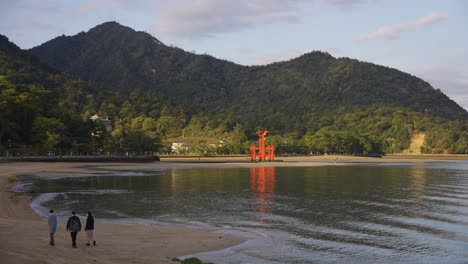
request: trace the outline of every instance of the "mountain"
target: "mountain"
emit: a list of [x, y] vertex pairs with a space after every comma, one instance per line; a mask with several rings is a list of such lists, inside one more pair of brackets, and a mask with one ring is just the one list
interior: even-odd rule
[[114, 22], [107, 22], [73, 36], [60, 36], [28, 51], [53, 67], [81, 79], [98, 84], [114, 91], [129, 91], [136, 90], [147, 91], [170, 98], [174, 103], [183, 105], [195, 113], [201, 112], [230, 114], [234, 113], [251, 126], [259, 125], [271, 127], [284, 131], [291, 127], [303, 130], [309, 130], [304, 124], [316, 121], [319, 116], [338, 109], [345, 112], [356, 107], [382, 106], [403, 107], [435, 117], [441, 117], [449, 119], [467, 119], [468, 113], [448, 97], [425, 81], [398, 70], [346, 58], [337, 59], [326, 53], [315, 51], [292, 60], [263, 66], [242, 66], [206, 55], [196, 55], [177, 48], [164, 45], [161, 41], [144, 32], [138, 32]]
[[[346, 58], [334, 58], [330, 54], [317, 51], [309, 53], [295, 59], [263, 66], [242, 66], [207, 55], [197, 55], [165, 44], [145, 32], [138, 32], [114, 22], [108, 22], [73, 36], [60, 36], [28, 51], [21, 50], [3, 36], [0, 40], [0, 152], [16, 150], [22, 152], [32, 149], [39, 154], [49, 150], [88, 153], [94, 152], [109, 153], [160, 151], [170, 151], [170, 144], [175, 140], [190, 139], [192, 152], [203, 154], [220, 153], [247, 153], [257, 129], [267, 127], [271, 132], [266, 141], [275, 145], [278, 153], [397, 153], [417, 148], [423, 153], [468, 153], [468, 113], [442, 93], [432, 88], [427, 82], [398, 70]], [[221, 140], [225, 143], [213, 149], [207, 142]], [[103, 124], [112, 124], [112, 132], [105, 132]], [[410, 144], [416, 137], [420, 144]]]
[[228, 100], [227, 87], [230, 75], [238, 71], [243, 67], [224, 61], [218, 60], [212, 57], [192, 54], [177, 48], [169, 47], [147, 33], [138, 32], [114, 22], [108, 22], [91, 29], [86, 33], [82, 32], [72, 37], [61, 36], [28, 51], [53, 67], [80, 79], [100, 84], [113, 91], [129, 91], [136, 90], [153, 91], [163, 96], [167, 96], [178, 103], [205, 106], [214, 102], [224, 102]]
[[82, 81], [76, 80], [64, 75], [44, 64], [9, 41], [7, 37], [0, 35], [0, 153], [7, 149], [22, 149], [21, 152], [35, 153], [48, 150], [58, 145], [69, 146], [74, 142], [87, 141], [87, 132], [85, 123], [81, 120], [80, 113], [86, 104], [86, 95], [95, 92], [92, 87]]
[[[160, 146], [159, 134], [149, 132], [150, 129], [160, 128], [158, 133], [163, 133], [182, 128], [178, 124], [185, 121], [183, 111], [166, 100], [155, 96], [148, 97], [137, 92], [127, 93], [110, 92], [105, 89], [101, 89], [86, 82], [69, 76], [41, 62], [35, 57], [10, 42], [6, 36], [0, 35], [0, 155], [62, 153], [88, 154], [105, 151], [115, 153], [129, 152], [140, 153], [158, 150]], [[157, 127], [154, 119], [138, 119], [137, 115], [145, 111], [149, 113], [160, 113], [162, 117]], [[105, 112], [114, 113], [113, 117], [121, 116], [123, 120], [119, 122], [109, 122], [105, 116], [94, 116]], [[112, 127], [112, 136], [107, 130]], [[143, 126], [146, 130], [142, 131]]]

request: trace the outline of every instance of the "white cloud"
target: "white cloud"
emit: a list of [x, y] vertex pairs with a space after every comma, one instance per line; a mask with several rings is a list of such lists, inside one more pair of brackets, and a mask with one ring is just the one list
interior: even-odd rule
[[362, 41], [371, 41], [381, 39], [391, 39], [399, 37], [402, 32], [413, 29], [424, 27], [431, 24], [439, 22], [445, 19], [446, 16], [436, 13], [431, 12], [425, 16], [417, 20], [410, 22], [402, 24], [389, 26], [384, 26], [379, 28], [375, 31], [368, 34], [365, 34], [358, 37], [357, 40]]
[[166, 34], [171, 36], [192, 38], [209, 37], [217, 33], [230, 32], [260, 25], [270, 24], [280, 22], [292, 23], [300, 21], [305, 11], [301, 8], [300, 4], [305, 0], [284, 0], [280, 1], [272, 0], [244, 0], [230, 1], [208, 0], [180, 0], [157, 5], [156, 10], [158, 16], [157, 21], [153, 28], [156, 34]]

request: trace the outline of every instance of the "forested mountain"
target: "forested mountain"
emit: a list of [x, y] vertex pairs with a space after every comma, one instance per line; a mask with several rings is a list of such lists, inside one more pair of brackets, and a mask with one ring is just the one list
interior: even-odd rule
[[40, 151], [48, 150], [60, 144], [70, 145], [72, 138], [79, 141], [80, 135], [87, 135], [87, 130], [79, 114], [86, 102], [86, 94], [96, 93], [93, 89], [83, 81], [74, 80], [60, 74], [55, 70], [41, 63], [26, 52], [21, 50], [4, 36], [0, 35], [0, 153], [6, 148], [28, 148]]
[[[468, 153], [468, 113], [440, 91], [433, 89], [426, 81], [394, 69], [347, 58], [335, 58], [326, 53], [315, 51], [292, 60], [263, 66], [242, 66], [207, 55], [199, 55], [166, 45], [145, 32], [138, 32], [114, 22], [108, 22], [74, 36], [60, 36], [28, 51], [55, 70], [91, 83], [93, 87], [80, 94], [76, 109], [84, 123], [94, 113], [111, 118], [114, 125], [113, 133], [102, 133], [98, 143], [94, 137], [92, 143], [107, 151], [148, 150], [158, 148], [145, 149], [146, 143], [190, 138], [200, 152], [207, 153], [207, 139], [223, 139], [226, 144], [215, 152], [236, 153], [247, 151], [251, 140], [255, 140], [255, 129], [265, 127], [271, 131], [269, 141], [275, 144], [279, 153], [335, 152], [340, 153], [366, 153], [399, 152], [408, 148], [412, 137], [423, 132], [427, 136], [422, 151], [428, 153]], [[72, 90], [58, 88], [58, 105], [73, 94]], [[40, 77], [36, 82], [43, 83]]]
[[[145, 107], [145, 103], [152, 102], [152, 110], [158, 113], [164, 111], [168, 113], [176, 112], [178, 108], [173, 108], [163, 100], [155, 97], [147, 98], [134, 93], [125, 95], [116, 93], [100, 92], [94, 87], [83, 81], [64, 75], [44, 64], [9, 41], [7, 37], [0, 35], [0, 156], [7, 153], [40, 154], [52, 151], [63, 153], [70, 151], [77, 153], [90, 153], [102, 150], [118, 152], [133, 150], [138, 151], [157, 150], [160, 141], [158, 136], [145, 133], [127, 123], [121, 124], [115, 123], [114, 135], [106, 134], [101, 124], [90, 120], [90, 116], [96, 112], [96, 105], [105, 100], [116, 97], [118, 102], [122, 101], [140, 103], [138, 107]], [[139, 110], [120, 103], [119, 108], [123, 113]]]
[[213, 111], [214, 105], [219, 106], [229, 101], [229, 92], [232, 86], [230, 81], [237, 79], [231, 75], [239, 73], [241, 66], [214, 58], [206, 55], [196, 55], [177, 48], [169, 47], [147, 33], [138, 32], [114, 22], [108, 22], [91, 29], [86, 33], [82, 32], [72, 37], [61, 36], [54, 39], [30, 50], [30, 53], [38, 57], [53, 67], [80, 79], [100, 84], [108, 90], [130, 92], [135, 90], [148, 91], [171, 98], [174, 102], [188, 105], [192, 108], [196, 106], [195, 112], [202, 110]]
[[207, 55], [196, 55], [177, 48], [167, 46], [147, 33], [134, 31], [115, 22], [107, 22], [88, 31], [69, 37], [63, 35], [30, 50], [31, 54], [35, 55], [50, 65], [75, 77], [100, 84], [105, 87], [117, 91], [131, 91], [135, 89], [154, 92], [168, 97], [176, 103], [181, 103], [190, 107], [195, 114], [201, 111], [230, 113], [234, 112], [244, 120], [249, 119], [253, 125], [275, 126], [282, 131], [293, 124], [294, 129], [307, 129], [304, 123], [316, 121], [316, 115], [321, 115], [339, 106], [345, 108], [359, 106], [396, 106], [407, 107], [415, 111], [452, 119], [467, 118], [467, 112], [442, 93], [434, 89], [425, 81], [397, 70], [346, 58], [337, 59], [326, 53], [313, 52], [292, 60], [264, 66], [248, 67], [217, 59]]

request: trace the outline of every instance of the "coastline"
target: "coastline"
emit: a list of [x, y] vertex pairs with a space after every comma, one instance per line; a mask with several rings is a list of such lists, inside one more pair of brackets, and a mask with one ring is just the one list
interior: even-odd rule
[[[15, 193], [9, 190], [17, 180], [18, 175], [39, 173], [42, 177], [49, 172], [62, 173], [69, 173], [73, 176], [88, 175], [94, 171], [90, 166], [98, 168], [102, 165], [134, 167], [135, 164], [45, 163], [13, 162], [11, 163], [0, 163], [0, 263], [123, 263], [174, 263], [173, 258], [204, 252], [219, 250], [243, 243], [246, 239], [231, 235], [219, 234], [212, 230], [201, 228], [155, 225], [117, 223], [97, 220], [95, 235], [97, 242], [97, 247], [85, 247], [86, 240], [84, 232], [79, 232], [77, 242], [78, 248], [72, 249], [70, 235], [65, 229], [64, 219], [59, 219], [59, 225], [55, 236], [56, 246], [52, 247], [48, 245], [49, 238], [47, 220], [36, 214], [30, 206], [31, 197], [23, 193]], [[98, 173], [104, 173], [100, 169]], [[153, 167], [158, 165], [153, 163]]]
[[212, 252], [236, 246], [245, 242], [247, 238], [200, 228], [174, 226], [139, 224], [111, 223], [97, 220], [96, 239], [99, 245], [95, 247], [85, 247], [85, 232], [80, 232], [78, 236], [78, 249], [72, 249], [69, 235], [65, 230], [64, 223], [65, 219], [61, 219], [56, 235], [56, 246], [51, 248], [48, 244], [47, 221], [36, 214], [30, 206], [31, 197], [23, 193], [15, 193], [9, 190], [18, 179], [17, 175], [32, 174], [42, 177], [51, 177], [67, 175], [67, 177], [129, 171], [204, 168], [229, 168], [252, 167], [283, 167], [336, 166], [358, 164], [381, 163], [454, 162], [458, 161], [439, 159], [390, 159], [344, 156], [319, 156], [300, 158], [296, 157], [284, 158], [277, 162], [252, 163], [244, 160], [213, 160], [209, 158], [201, 158], [196, 160], [184, 159], [173, 161], [162, 158], [161, 162], [149, 163], [79, 163], [5, 162], [0, 164], [0, 263], [7, 263], [159, 263], [178, 263], [171, 260], [176, 257], [198, 255], [204, 252]]

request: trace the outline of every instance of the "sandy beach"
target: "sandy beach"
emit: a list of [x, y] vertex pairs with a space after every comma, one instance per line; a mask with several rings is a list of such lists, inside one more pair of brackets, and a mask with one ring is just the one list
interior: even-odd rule
[[148, 163], [51, 163], [29, 162], [0, 162], [0, 263], [174, 263], [173, 258], [200, 252], [205, 252], [221, 249], [244, 242], [245, 238], [221, 235], [213, 230], [208, 230], [200, 228], [172, 227], [155, 225], [111, 223], [97, 221], [95, 235], [98, 245], [94, 247], [87, 247], [84, 232], [79, 232], [77, 244], [79, 248], [72, 248], [70, 236], [63, 223], [67, 219], [61, 219], [56, 235], [56, 247], [50, 247], [47, 221], [35, 213], [30, 207], [30, 196], [13, 192], [9, 189], [15, 185], [16, 175], [31, 174], [46, 177], [56, 175], [70, 175], [70, 177], [116, 170], [144, 170], [157, 169], [211, 167], [301, 166], [341, 165], [353, 163], [386, 162], [431, 162], [435, 160], [412, 159], [412, 160], [333, 156], [323, 156], [314, 158], [303, 159], [293, 158], [283, 158], [283, 162], [267, 163], [250, 163], [243, 160], [231, 160], [227, 162], [216, 160], [195, 159], [190, 162], [177, 160], [164, 159], [160, 162]]
[[[0, 163], [0, 263], [146, 263], [178, 263], [171, 260], [173, 258], [194, 253], [222, 249], [243, 242], [243, 238], [224, 236], [208, 230], [148, 225], [139, 225], [102, 223], [97, 220], [95, 235], [98, 245], [94, 247], [87, 247], [84, 232], [79, 232], [77, 242], [78, 248], [72, 249], [70, 236], [66, 229], [62, 218], [55, 236], [56, 247], [49, 246], [48, 228], [47, 221], [36, 214], [30, 207], [30, 196], [9, 191], [15, 180], [14, 175], [29, 174], [33, 173], [53, 175], [55, 173], [68, 173], [76, 176], [84, 173], [89, 174], [89, 170], [84, 170], [82, 166], [98, 166], [109, 167], [122, 166], [122, 164], [107, 164], [47, 163], [18, 163]], [[142, 167], [157, 166], [157, 164], [126, 164], [125, 167], [144, 166]]]

